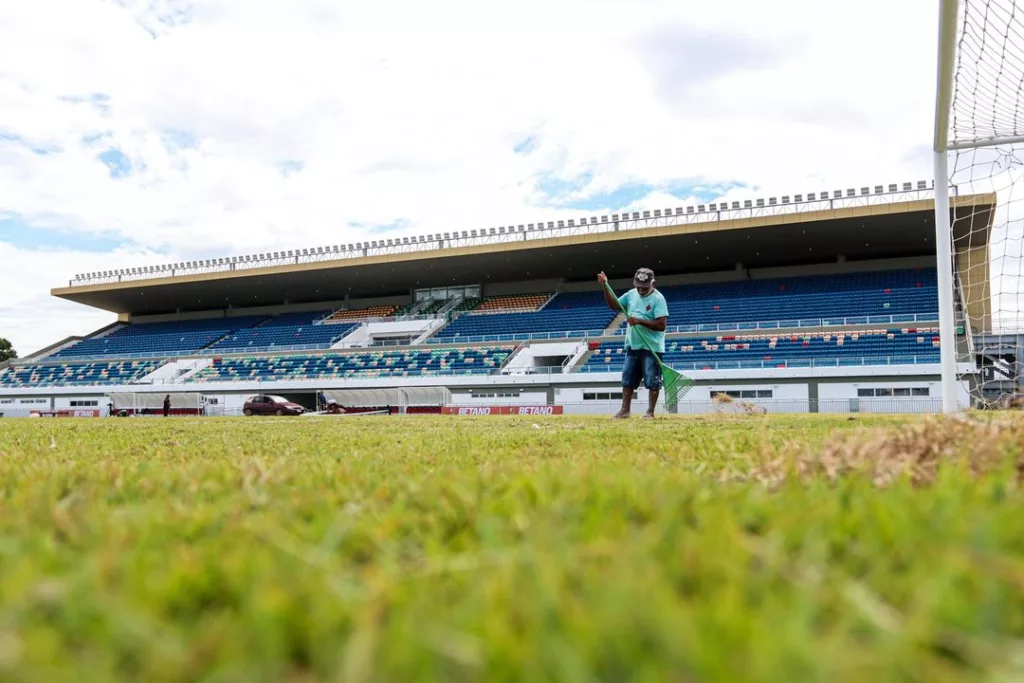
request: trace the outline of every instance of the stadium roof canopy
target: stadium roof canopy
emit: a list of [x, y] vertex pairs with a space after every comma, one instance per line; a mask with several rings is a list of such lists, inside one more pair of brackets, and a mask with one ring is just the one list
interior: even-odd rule
[[[935, 253], [934, 200], [914, 192], [898, 201], [827, 201], [814, 203], [774, 205], [721, 210], [658, 216], [615, 216], [616, 220], [536, 232], [515, 231], [510, 225], [507, 233], [469, 239], [449, 238], [396, 244], [393, 248], [366, 247], [356, 251], [298, 254], [260, 262], [219, 259], [206, 271], [167, 275], [142, 269], [128, 277], [120, 275], [98, 283], [77, 284], [52, 290], [54, 296], [117, 313], [153, 314], [304, 303], [408, 294], [413, 289], [559, 278], [568, 281], [590, 280], [602, 269], [612, 278], [628, 278], [641, 265], [669, 274], [732, 270], [738, 262], [751, 269], [830, 262], [842, 255], [849, 261], [930, 255]], [[986, 243], [995, 195], [952, 197], [955, 239], [976, 248]]]

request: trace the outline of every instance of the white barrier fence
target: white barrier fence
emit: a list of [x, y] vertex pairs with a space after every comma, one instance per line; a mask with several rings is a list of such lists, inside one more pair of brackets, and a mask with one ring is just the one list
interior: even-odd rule
[[[761, 399], [721, 401], [714, 400], [680, 401], [674, 413], [678, 415], [765, 415], [788, 414], [928, 414], [941, 412], [941, 397], [886, 397], [879, 398], [817, 399]], [[612, 415], [618, 411], [621, 405], [619, 400], [596, 400], [592, 401], [558, 403], [564, 415]], [[198, 411], [205, 417], [229, 417], [242, 415], [242, 407], [204, 402]], [[25, 417], [42, 412], [45, 416], [58, 411], [18, 408], [0, 411], [0, 417], [8, 418]], [[632, 402], [632, 413], [639, 417], [647, 410], [646, 396], [640, 396]], [[403, 406], [402, 409], [414, 413], [436, 411], [440, 408], [438, 404], [417, 406]], [[142, 410], [141, 406], [132, 413], [141, 416], [162, 416], [160, 408]], [[480, 403], [448, 403], [449, 407], [480, 408]], [[662, 400], [656, 407], [657, 414], [665, 416], [668, 412]], [[97, 411], [100, 416], [108, 415], [107, 409]], [[499, 404], [494, 405], [518, 406], [518, 403]], [[180, 416], [181, 412], [174, 410], [172, 417]], [[383, 404], [377, 408], [389, 407]]]

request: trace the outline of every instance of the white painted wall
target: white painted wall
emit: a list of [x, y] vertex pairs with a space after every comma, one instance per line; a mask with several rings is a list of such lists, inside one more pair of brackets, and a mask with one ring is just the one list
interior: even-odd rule
[[0, 413], [5, 417], [24, 417], [29, 415], [31, 410], [50, 410], [52, 406], [52, 399], [49, 397], [0, 397]]
[[345, 336], [335, 342], [331, 347], [333, 349], [342, 349], [365, 344], [369, 336], [366, 324], [360, 324]]
[[366, 325], [369, 336], [383, 336], [403, 334], [413, 334], [425, 330], [429, 325], [431, 321], [429, 318], [424, 320], [417, 320], [386, 322], [373, 322]]
[[541, 342], [531, 342], [530, 349], [533, 357], [554, 356], [567, 356], [573, 354], [581, 342], [577, 341], [565, 342]]
[[809, 388], [807, 384], [801, 383], [769, 384], [735, 384], [727, 382], [722, 382], [709, 386], [693, 386], [686, 395], [683, 401], [712, 401], [712, 391], [721, 391], [768, 390], [772, 391], [772, 400], [779, 401], [802, 401], [806, 402], [809, 398]]
[[59, 410], [72, 408], [71, 401], [95, 401], [98, 403], [94, 406], [74, 406], [77, 408], [88, 410], [92, 409], [101, 410], [105, 415], [107, 408], [108, 400], [105, 395], [97, 395], [70, 396], [53, 397], [53, 409]]
[[858, 398], [858, 389], [865, 388], [929, 388], [930, 396], [941, 397], [940, 381], [867, 381], [865, 382], [839, 383], [823, 382], [819, 384], [818, 391], [819, 400], [845, 399]]
[[334, 344], [332, 348], [337, 349], [369, 345], [375, 337], [387, 337], [401, 335], [417, 335], [427, 330], [433, 321], [431, 318], [424, 320], [418, 320], [387, 322], [375, 322], [362, 324], [352, 332]]
[[[547, 405], [547, 391], [531, 391], [527, 389], [521, 390], [495, 387], [493, 388], [482, 388], [474, 392], [452, 392], [452, 403], [456, 405]], [[510, 397], [489, 397], [479, 395], [488, 393], [513, 393], [517, 395]]]
[[[831, 382], [819, 384], [819, 412], [828, 413], [844, 413], [848, 412], [871, 413], [918, 413], [937, 412], [941, 407], [941, 383], [938, 379], [918, 381], [879, 381]], [[857, 391], [862, 388], [929, 388], [929, 397], [883, 397], [879, 398], [859, 397]], [[968, 382], [958, 383], [959, 399], [963, 405], [970, 405]]]
[[52, 404], [52, 399], [49, 397], [6, 397], [0, 399], [0, 411], [5, 406], [18, 407], [49, 408]]
[[512, 374], [543, 365], [537, 359], [574, 356], [581, 345], [585, 347], [585, 343], [571, 342], [544, 343], [536, 342], [520, 348], [514, 356], [505, 366], [505, 372]]
[[169, 362], [139, 380], [138, 384], [170, 384], [183, 379], [206, 367], [212, 365], [212, 358], [204, 358], [200, 359], [186, 359]]
[[[740, 402], [760, 406], [773, 413], [800, 413], [809, 411], [809, 388], [807, 384], [779, 384], [739, 385], [723, 383], [712, 386], [696, 386], [691, 388], [679, 403], [677, 414], [703, 414], [713, 412], [742, 413], [745, 409]], [[588, 387], [560, 387], [555, 389], [555, 403], [565, 406], [566, 414], [612, 414], [618, 411], [621, 405], [621, 400], [584, 400], [584, 394], [595, 393], [621, 393], [621, 386], [613, 384]], [[739, 390], [773, 390], [773, 399], [738, 399], [733, 405], [714, 402], [711, 397], [711, 389], [724, 391]], [[633, 398], [632, 407], [633, 413], [641, 413], [647, 410], [649, 396], [648, 391], [641, 386]], [[664, 412], [664, 394], [659, 399], [658, 412]]]

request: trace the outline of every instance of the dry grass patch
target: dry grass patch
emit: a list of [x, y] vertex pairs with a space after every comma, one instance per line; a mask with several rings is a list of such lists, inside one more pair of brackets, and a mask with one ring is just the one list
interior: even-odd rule
[[[767, 415], [767, 410], [763, 406], [746, 401], [736, 399], [724, 393], [716, 393], [713, 398], [714, 410], [717, 415], [727, 411], [726, 406], [733, 406], [744, 414], [749, 415]], [[731, 412], [737, 412], [736, 409]]]
[[991, 418], [930, 416], [919, 421], [903, 425], [850, 432], [838, 432], [817, 449], [794, 443], [780, 449], [762, 449], [759, 464], [738, 477], [777, 485], [790, 478], [835, 480], [851, 476], [868, 476], [877, 487], [884, 487], [907, 477], [917, 487], [933, 484], [944, 467], [959, 467], [975, 478], [1012, 468], [1015, 482], [1019, 484], [1024, 475], [1024, 420], [1017, 418]]

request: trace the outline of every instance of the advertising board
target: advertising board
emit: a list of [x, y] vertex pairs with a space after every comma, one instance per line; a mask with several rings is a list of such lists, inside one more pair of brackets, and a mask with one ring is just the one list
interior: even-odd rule
[[503, 406], [446, 406], [442, 408], [442, 414], [461, 415], [563, 415], [563, 406], [557, 405], [529, 405], [513, 406], [505, 405]]

